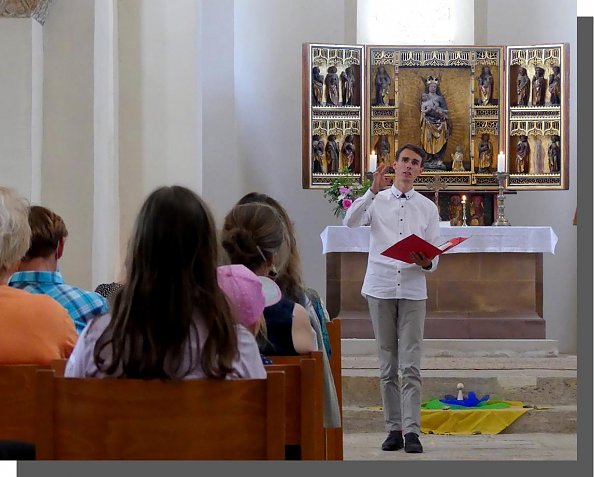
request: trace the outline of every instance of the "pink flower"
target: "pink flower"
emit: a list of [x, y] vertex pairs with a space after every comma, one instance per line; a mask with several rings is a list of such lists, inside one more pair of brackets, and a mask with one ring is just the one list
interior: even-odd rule
[[339, 193], [342, 195], [346, 195], [350, 193], [351, 192], [350, 188], [346, 187], [340, 187], [339, 189]]
[[342, 204], [343, 209], [347, 209], [350, 208], [353, 202], [351, 199], [343, 199]]

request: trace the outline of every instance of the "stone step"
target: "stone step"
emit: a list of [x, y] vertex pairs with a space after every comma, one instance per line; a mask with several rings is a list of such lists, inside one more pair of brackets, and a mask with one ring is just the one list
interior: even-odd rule
[[[517, 356], [491, 357], [423, 357], [421, 361], [422, 388], [421, 397], [423, 401], [442, 398], [447, 394], [457, 396], [457, 384], [461, 382], [464, 386], [463, 393], [474, 391], [479, 398], [487, 394], [492, 399], [501, 399], [521, 402], [526, 406], [534, 407], [508, 427], [504, 432], [513, 433], [538, 433], [542, 432], [577, 433], [577, 355], [559, 355], [551, 357]], [[342, 365], [343, 420], [345, 433], [382, 432], [384, 427], [379, 386], [379, 366], [377, 356], [369, 355], [346, 356], [343, 352]]]
[[[479, 357], [494, 357], [499, 358], [503, 357], [516, 358], [525, 357], [536, 358], [555, 357], [559, 356], [558, 340], [542, 339], [424, 339], [422, 347], [424, 357], [458, 357], [462, 358]], [[351, 338], [342, 338], [341, 343], [343, 357], [370, 356], [377, 356], [377, 347], [375, 339]]]
[[[542, 406], [530, 409], [502, 432], [508, 434], [548, 433], [571, 434], [577, 432], [577, 405], [553, 405], [549, 408]], [[374, 408], [354, 406], [343, 406], [343, 427], [346, 439], [347, 434], [384, 432], [383, 412], [379, 406]]]
[[[488, 394], [491, 399], [501, 399], [513, 401], [520, 401], [527, 405], [545, 405], [551, 403], [555, 403], [559, 405], [577, 405], [577, 377], [570, 373], [565, 375], [531, 376], [511, 373], [509, 370], [497, 376], [488, 376], [484, 375], [464, 376], [460, 373], [443, 373], [431, 376], [424, 371], [421, 397], [423, 401], [442, 398], [447, 394], [457, 396], [457, 383], [462, 382], [464, 386], [464, 392], [473, 391], [480, 397]], [[342, 380], [343, 402], [344, 406], [381, 406], [381, 400], [379, 386], [379, 372], [365, 376], [360, 375], [356, 376], [343, 375]]]
[[[554, 403], [558, 405], [577, 405], [577, 357], [573, 355], [561, 355], [557, 357], [545, 358], [423, 358], [421, 362], [422, 388], [422, 399], [426, 400], [443, 397], [447, 394], [457, 395], [457, 384], [461, 382], [464, 386], [464, 392], [473, 391], [480, 396], [487, 394], [493, 399], [497, 398], [522, 402], [527, 405], [533, 405]], [[351, 405], [364, 407], [381, 405], [378, 362], [377, 357], [342, 357], [343, 402], [346, 407]]]

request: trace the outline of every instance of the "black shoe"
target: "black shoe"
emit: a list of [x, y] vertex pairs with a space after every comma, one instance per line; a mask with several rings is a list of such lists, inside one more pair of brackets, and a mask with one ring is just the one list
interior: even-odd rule
[[412, 432], [405, 434], [404, 439], [405, 443], [404, 445], [404, 449], [406, 453], [422, 453], [423, 449], [419, 439], [418, 435]]
[[382, 445], [382, 451], [395, 451], [404, 448], [404, 443], [402, 431], [397, 431], [390, 431], [386, 439]]

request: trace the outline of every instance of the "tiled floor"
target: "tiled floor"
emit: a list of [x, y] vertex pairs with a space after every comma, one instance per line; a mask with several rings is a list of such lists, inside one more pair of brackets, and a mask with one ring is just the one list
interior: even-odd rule
[[440, 460], [447, 461], [491, 460], [496, 461], [541, 460], [577, 460], [577, 434], [508, 434], [461, 436], [421, 435], [420, 439], [424, 448], [424, 454], [407, 454], [402, 450], [394, 452], [385, 452], [380, 449], [382, 441], [387, 437], [382, 433], [344, 434], [344, 460], [372, 460], [387, 461], [391, 460], [412, 461]]

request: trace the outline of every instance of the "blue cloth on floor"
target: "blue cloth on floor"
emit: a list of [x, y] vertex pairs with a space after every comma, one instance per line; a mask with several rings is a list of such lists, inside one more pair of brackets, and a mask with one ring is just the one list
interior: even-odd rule
[[477, 406], [482, 402], [489, 400], [489, 395], [486, 395], [479, 399], [477, 397], [474, 391], [470, 391], [465, 399], [459, 400], [455, 397], [451, 395], [446, 395], [445, 398], [439, 401], [445, 404], [452, 404], [464, 406], [469, 407], [473, 407]]

